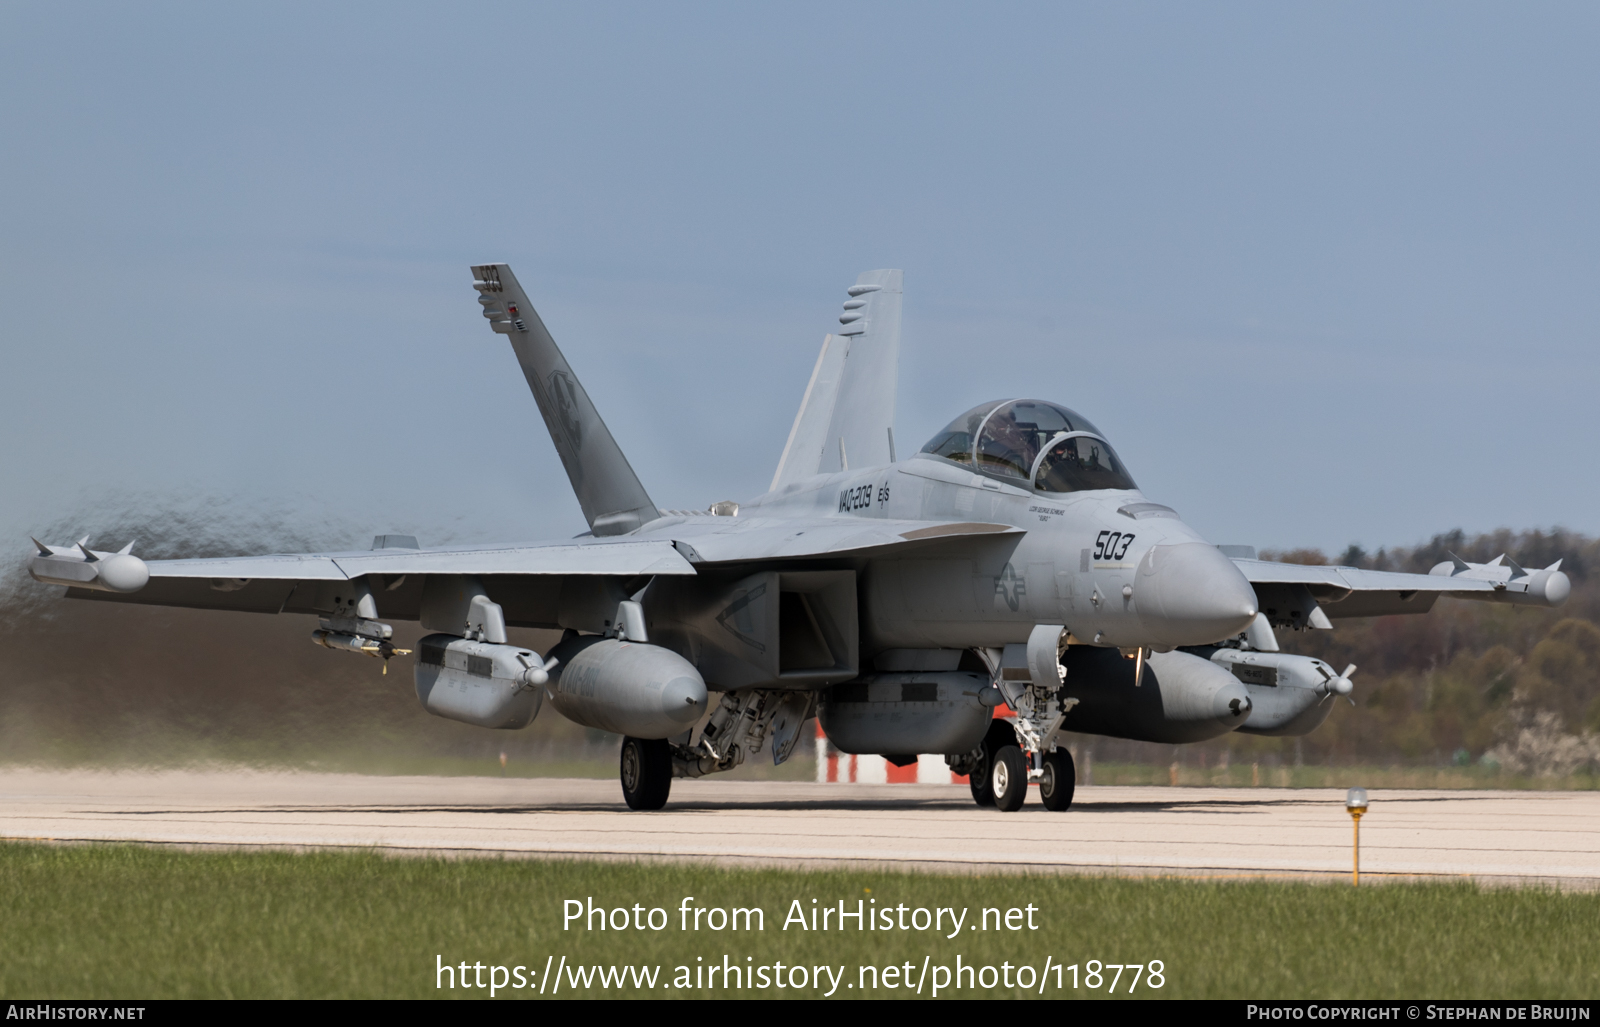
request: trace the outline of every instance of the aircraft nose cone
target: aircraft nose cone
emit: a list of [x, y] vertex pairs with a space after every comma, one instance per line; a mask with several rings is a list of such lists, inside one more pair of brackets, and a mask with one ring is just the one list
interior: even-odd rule
[[1195, 542], [1152, 547], [1141, 562], [1135, 591], [1140, 617], [1149, 632], [1164, 643], [1175, 645], [1203, 645], [1240, 634], [1257, 614], [1257, 600], [1253, 587], [1233, 563], [1212, 545]]
[[662, 712], [672, 721], [685, 725], [693, 724], [707, 709], [707, 690], [702, 680], [685, 675], [670, 680], [662, 686], [661, 695]]

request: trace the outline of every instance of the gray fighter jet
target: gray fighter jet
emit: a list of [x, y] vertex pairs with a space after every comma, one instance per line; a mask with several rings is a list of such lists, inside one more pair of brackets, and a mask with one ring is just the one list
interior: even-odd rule
[[[1440, 595], [1548, 607], [1564, 602], [1570, 584], [1557, 565], [1528, 572], [1507, 559], [1476, 566], [1454, 558], [1425, 576], [1261, 561], [1250, 548], [1212, 546], [1168, 507], [1145, 497], [1105, 435], [1077, 411], [1039, 398], [989, 401], [959, 415], [917, 452], [898, 458], [893, 434], [902, 288], [900, 270], [867, 271], [848, 290], [837, 328], [825, 340], [768, 492], [687, 512], [656, 507], [509, 268], [500, 263], [472, 268], [483, 316], [511, 342], [591, 529], [577, 538], [532, 544], [426, 548], [410, 536], [378, 535], [371, 551], [143, 562], [131, 553], [39, 544], [29, 567], [36, 580], [68, 586], [67, 597], [198, 608], [318, 615], [315, 643], [387, 660], [396, 654], [390, 620], [418, 620], [427, 631], [415, 654], [415, 692], [430, 713], [487, 728], [523, 728], [547, 701], [573, 722], [623, 735], [620, 783], [630, 808], [660, 809], [674, 779], [727, 771], [768, 748], [775, 763], [788, 759], [814, 716], [837, 749], [908, 763], [921, 754], [943, 754], [980, 804], [1018, 810], [1032, 781], [1049, 810], [1068, 809], [1076, 780], [1063, 730], [1167, 743], [1193, 742], [1236, 731], [1267, 735], [1308, 734], [1352, 688], [1352, 671], [1279, 651], [1274, 629], [1329, 629], [1333, 618], [1426, 612]], [[508, 643], [508, 626], [565, 630], [547, 654]]]

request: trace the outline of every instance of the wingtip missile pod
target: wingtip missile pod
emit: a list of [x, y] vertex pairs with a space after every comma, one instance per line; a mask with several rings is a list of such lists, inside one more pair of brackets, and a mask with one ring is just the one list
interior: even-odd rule
[[36, 550], [28, 565], [29, 575], [41, 583], [122, 594], [136, 593], [148, 583], [151, 573], [144, 560], [132, 555], [133, 541], [114, 553], [90, 550], [87, 544], [90, 537], [86, 536], [70, 547], [55, 547], [32, 538]]

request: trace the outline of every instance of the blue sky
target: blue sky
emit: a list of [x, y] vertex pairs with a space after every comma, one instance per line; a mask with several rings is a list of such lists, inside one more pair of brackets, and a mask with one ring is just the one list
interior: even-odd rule
[[1072, 405], [1106, 430], [1143, 488], [1219, 543], [1404, 545], [1444, 529], [1553, 526], [1600, 533], [1600, 491], [1590, 451], [1600, 432], [1600, 139], [1600, 7], [1588, 4], [513, 4], [509, 5], [10, 3], [0, 12], [0, 519], [12, 536], [66, 519], [92, 532], [109, 509], [275, 507], [347, 544], [388, 529], [464, 541], [572, 535], [583, 521], [509, 349], [477, 316], [468, 264], [509, 261], [661, 507], [757, 495], [769, 481], [822, 337], [859, 270], [899, 266], [907, 276], [897, 439], [908, 449], [983, 398], [1030, 394]]

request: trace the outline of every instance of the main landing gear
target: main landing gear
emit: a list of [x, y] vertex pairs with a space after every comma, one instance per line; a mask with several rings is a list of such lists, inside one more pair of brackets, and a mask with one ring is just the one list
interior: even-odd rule
[[640, 739], [629, 736], [624, 739], [620, 761], [620, 778], [626, 804], [632, 810], [660, 810], [668, 800], [673, 776], [671, 745], [666, 739]]
[[696, 778], [733, 769], [770, 743], [775, 765], [787, 761], [799, 743], [803, 728], [816, 712], [817, 691], [750, 689], [724, 693], [693, 747], [689, 745], [691, 731], [678, 736], [678, 740], [624, 737], [620, 760], [620, 777], [626, 805], [632, 810], [660, 810], [667, 802], [674, 777]]

